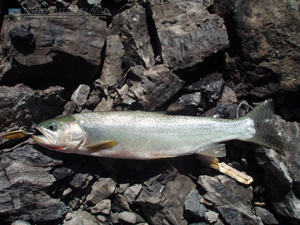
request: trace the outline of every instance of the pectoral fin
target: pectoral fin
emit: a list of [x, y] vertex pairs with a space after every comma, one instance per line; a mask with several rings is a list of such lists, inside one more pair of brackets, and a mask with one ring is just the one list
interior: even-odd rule
[[226, 155], [226, 151], [225, 144], [215, 144], [217, 145], [213, 145], [208, 147], [204, 149], [202, 149], [195, 153], [198, 154], [207, 156], [216, 157], [225, 157]]
[[98, 151], [111, 148], [114, 146], [118, 144], [118, 142], [114, 141], [103, 141], [105, 142], [101, 142], [94, 144], [86, 145], [85, 147], [90, 151]]

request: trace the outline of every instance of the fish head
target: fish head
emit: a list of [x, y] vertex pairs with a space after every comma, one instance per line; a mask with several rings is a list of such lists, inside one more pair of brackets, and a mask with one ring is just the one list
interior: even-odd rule
[[33, 140], [38, 144], [49, 149], [58, 151], [71, 152], [76, 149], [84, 142], [85, 138], [85, 133], [81, 128], [76, 122], [72, 116], [61, 116], [63, 117], [58, 117], [54, 119], [44, 121], [36, 125], [36, 129], [40, 131], [42, 135], [36, 135], [32, 136]]

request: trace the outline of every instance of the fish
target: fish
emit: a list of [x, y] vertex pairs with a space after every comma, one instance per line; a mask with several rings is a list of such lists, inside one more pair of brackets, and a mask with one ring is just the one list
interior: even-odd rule
[[35, 128], [40, 131], [41, 135], [33, 135], [32, 137], [36, 143], [46, 148], [64, 153], [70, 153], [101, 157], [132, 159], [154, 159], [175, 157], [194, 154], [212, 157], [224, 157], [226, 153], [224, 142], [232, 140], [238, 140], [250, 142], [270, 148], [282, 154], [289, 149], [287, 142], [280, 130], [274, 122], [274, 118], [272, 102], [267, 100], [242, 117], [235, 119], [227, 119], [193, 116], [169, 115], [163, 113], [139, 111], [125, 111], [97, 112], [83, 113], [61, 116], [39, 123]]

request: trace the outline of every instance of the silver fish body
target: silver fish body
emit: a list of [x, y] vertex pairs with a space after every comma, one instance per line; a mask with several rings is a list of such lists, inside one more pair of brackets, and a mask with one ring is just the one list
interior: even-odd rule
[[[160, 113], [146, 112], [139, 111], [133, 112], [126, 111], [118, 112], [100, 112], [77, 114], [60, 117], [40, 123], [36, 127], [45, 136], [33, 136], [33, 139], [39, 144], [51, 149], [63, 152], [89, 155], [103, 157], [134, 159], [151, 159], [171, 157], [194, 154], [207, 154], [213, 156], [222, 156], [223, 152], [213, 147], [222, 142], [230, 140], [240, 140], [254, 142], [269, 147], [273, 148], [281, 152], [287, 149], [286, 143], [278, 129], [270, 122], [270, 117], [272, 113], [267, 103], [262, 106], [257, 107], [247, 116], [234, 120], [210, 118], [187, 116], [173, 116]], [[277, 138], [277, 140], [263, 140], [267, 133], [271, 131], [271, 136]], [[265, 124], [261, 130], [261, 123]]]

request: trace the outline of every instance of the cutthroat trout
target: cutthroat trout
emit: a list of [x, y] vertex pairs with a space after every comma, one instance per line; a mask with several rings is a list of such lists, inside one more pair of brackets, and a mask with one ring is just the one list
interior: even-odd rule
[[97, 112], [77, 114], [59, 117], [39, 123], [36, 127], [43, 135], [33, 135], [35, 142], [49, 149], [67, 153], [72, 153], [102, 157], [134, 159], [152, 159], [172, 157], [194, 154], [199, 154], [216, 157], [220, 157], [225, 156], [225, 150], [224, 145], [220, 143], [230, 140], [239, 140], [256, 143], [275, 150], [281, 154], [288, 149], [287, 142], [272, 121], [273, 111], [269, 100], [256, 107], [249, 113], [245, 116], [234, 120], [187, 116], [181, 116], [167, 115], [159, 113], [138, 111], [134, 112], [125, 111], [117, 112]]

